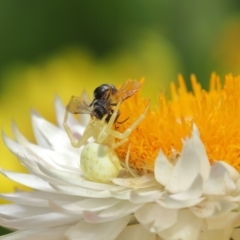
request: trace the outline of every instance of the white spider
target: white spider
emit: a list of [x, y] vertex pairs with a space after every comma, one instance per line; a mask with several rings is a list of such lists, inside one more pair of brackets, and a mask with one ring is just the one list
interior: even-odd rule
[[[117, 117], [119, 108], [121, 102], [120, 100], [108, 122], [105, 121], [107, 114], [100, 120], [94, 117], [92, 117], [82, 136], [79, 140], [75, 139], [67, 123], [68, 114], [68, 110], [66, 110], [63, 124], [67, 134], [71, 142], [72, 146], [78, 148], [85, 144], [90, 137], [94, 138], [95, 142], [87, 143], [84, 147], [81, 154], [80, 161], [81, 168], [84, 173], [86, 177], [93, 181], [102, 182], [109, 182], [113, 178], [117, 177], [122, 167], [121, 167], [119, 158], [115, 152], [114, 149], [118, 147], [128, 141], [128, 137], [132, 132], [140, 123], [145, 117], [150, 105], [150, 100], [148, 103], [144, 111], [136, 120], [131, 126], [122, 133], [112, 129], [113, 124], [114, 124]], [[119, 139], [121, 140], [115, 143], [115, 139]]]

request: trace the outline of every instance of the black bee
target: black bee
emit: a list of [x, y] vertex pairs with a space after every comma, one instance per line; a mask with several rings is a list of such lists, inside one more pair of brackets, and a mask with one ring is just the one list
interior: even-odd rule
[[[128, 81], [118, 89], [112, 84], [103, 84], [96, 88], [93, 93], [94, 97], [93, 101], [89, 105], [86, 100], [81, 97], [72, 96], [71, 100], [67, 106], [67, 110], [72, 113], [77, 114], [90, 114], [91, 116], [101, 120], [105, 115], [107, 115], [105, 120], [107, 123], [110, 119], [114, 111], [114, 107], [121, 101], [125, 100], [133, 95], [140, 89], [141, 85], [139, 82], [133, 81]], [[115, 122], [116, 122], [120, 114], [119, 110]]]
[[[93, 115], [98, 119], [102, 119], [107, 113], [106, 122], [108, 122], [109, 121], [114, 110], [113, 111], [113, 106], [116, 106], [117, 103], [114, 103], [111, 99], [112, 96], [116, 94], [118, 90], [117, 89], [114, 85], [106, 84], [102, 84], [94, 90], [94, 98], [92, 102], [89, 106], [90, 108], [91, 106], [93, 107], [92, 114]], [[117, 119], [120, 113], [118, 113]]]

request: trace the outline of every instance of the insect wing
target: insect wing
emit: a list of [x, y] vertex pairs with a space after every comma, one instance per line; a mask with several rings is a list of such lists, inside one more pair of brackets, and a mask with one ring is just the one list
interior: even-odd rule
[[123, 100], [124, 100], [130, 97], [136, 93], [138, 92], [141, 87], [141, 83], [136, 81], [128, 80], [130, 81], [128, 81], [122, 85], [114, 97], [116, 98], [116, 101]]
[[92, 113], [92, 109], [83, 97], [72, 96], [66, 108], [67, 108], [68, 111], [74, 114], [90, 114]]

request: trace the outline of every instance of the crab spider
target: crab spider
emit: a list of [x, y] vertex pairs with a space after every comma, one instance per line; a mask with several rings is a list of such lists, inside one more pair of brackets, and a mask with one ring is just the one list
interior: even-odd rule
[[[68, 113], [66, 109], [63, 126], [70, 140], [73, 147], [78, 148], [85, 144], [90, 137], [94, 138], [95, 142], [87, 143], [84, 147], [81, 154], [80, 161], [81, 168], [86, 177], [93, 181], [102, 182], [109, 182], [112, 178], [117, 177], [121, 168], [120, 161], [117, 155], [114, 150], [116, 148], [128, 141], [128, 137], [132, 132], [140, 123], [144, 119], [146, 115], [150, 105], [150, 100], [148, 103], [144, 111], [135, 121], [131, 126], [122, 133], [112, 129], [112, 127], [118, 115], [118, 112], [121, 102], [120, 100], [108, 122], [105, 121], [107, 116], [106, 114], [101, 120], [94, 117], [92, 117], [84, 132], [82, 137], [78, 140], [74, 137], [67, 123]], [[121, 140], [115, 143], [115, 139], [119, 139]]]

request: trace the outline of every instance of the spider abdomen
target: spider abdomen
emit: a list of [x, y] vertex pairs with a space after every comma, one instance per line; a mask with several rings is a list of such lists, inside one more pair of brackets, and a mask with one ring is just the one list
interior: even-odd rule
[[82, 151], [80, 159], [81, 168], [83, 171], [85, 176], [91, 180], [93, 181], [102, 182], [108, 182], [112, 180], [110, 179], [117, 177], [122, 167], [121, 167], [119, 159], [117, 155], [113, 149], [107, 145], [105, 145], [97, 143], [88, 143], [84, 148]]

